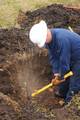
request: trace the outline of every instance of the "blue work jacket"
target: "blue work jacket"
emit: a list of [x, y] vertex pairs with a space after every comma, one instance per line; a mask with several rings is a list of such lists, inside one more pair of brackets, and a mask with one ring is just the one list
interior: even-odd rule
[[52, 66], [52, 71], [54, 74], [57, 73], [61, 74], [62, 78], [64, 75], [64, 74], [71, 70], [73, 66], [77, 63], [80, 63], [80, 35], [78, 35], [78, 34], [74, 32], [70, 32], [69, 30], [60, 28], [53, 28], [55, 29], [51, 29], [52, 39], [52, 41], [50, 43], [46, 44], [46, 48], [47, 48], [49, 52], [49, 56], [50, 62]]

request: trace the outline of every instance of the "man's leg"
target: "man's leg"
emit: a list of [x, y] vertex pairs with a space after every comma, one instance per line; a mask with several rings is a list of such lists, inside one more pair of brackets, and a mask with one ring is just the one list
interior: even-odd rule
[[73, 74], [74, 74], [70, 79], [69, 89], [65, 99], [66, 102], [68, 102], [72, 99], [72, 95], [73, 96], [80, 91], [80, 65], [76, 65], [73, 70]]
[[67, 80], [59, 85], [59, 93], [61, 97], [65, 99], [66, 97], [66, 95], [69, 89], [69, 83], [70, 79], [67, 79]]

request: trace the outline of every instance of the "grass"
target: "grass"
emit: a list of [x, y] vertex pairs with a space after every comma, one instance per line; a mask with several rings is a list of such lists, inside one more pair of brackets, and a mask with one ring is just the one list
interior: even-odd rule
[[60, 3], [73, 5], [78, 6], [80, 5], [80, 0], [0, 0], [0, 27], [10, 27], [15, 25], [16, 23], [16, 18], [18, 15], [19, 10], [25, 11], [29, 10], [33, 10], [53, 3]]

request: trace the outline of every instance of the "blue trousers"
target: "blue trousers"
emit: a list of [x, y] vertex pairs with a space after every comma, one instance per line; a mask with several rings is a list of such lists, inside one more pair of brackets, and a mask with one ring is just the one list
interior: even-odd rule
[[63, 83], [59, 85], [59, 90], [60, 94], [62, 94], [65, 100], [65, 102], [69, 102], [72, 98], [72, 96], [73, 96], [80, 91], [80, 63], [78, 63], [74, 65], [73, 66], [71, 69], [73, 73], [73, 74], [74, 75], [69, 78]]

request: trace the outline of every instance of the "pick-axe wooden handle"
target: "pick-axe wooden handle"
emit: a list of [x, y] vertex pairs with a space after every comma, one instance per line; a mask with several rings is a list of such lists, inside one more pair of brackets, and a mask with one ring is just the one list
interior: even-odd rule
[[[32, 94], [31, 96], [34, 97], [39, 94], [43, 92], [49, 88], [55, 85], [51, 83], [47, 85], [33, 93]], [[58, 85], [63, 82], [65, 81], [65, 79], [73, 75], [73, 72], [71, 70], [70, 72], [64, 75], [64, 79], [59, 81], [59, 82], [55, 84]]]

